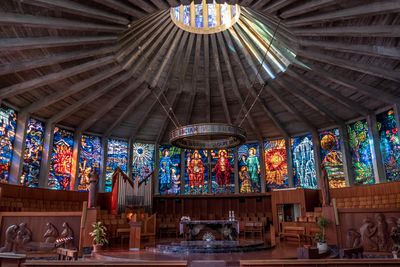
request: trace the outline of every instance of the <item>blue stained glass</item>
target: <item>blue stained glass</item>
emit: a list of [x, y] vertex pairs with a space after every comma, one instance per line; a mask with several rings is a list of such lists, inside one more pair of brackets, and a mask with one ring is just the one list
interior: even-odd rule
[[195, 5], [195, 13], [196, 27], [198, 28], [202, 28], [203, 26], [203, 8], [202, 4], [197, 4], [199, 5]]
[[347, 126], [349, 137], [349, 142], [350, 150], [352, 158], [352, 164], [354, 171], [354, 183], [359, 185], [366, 184], [375, 184], [370, 143], [368, 129], [368, 125], [365, 119], [351, 124]]
[[342, 154], [340, 150], [340, 138], [339, 129], [335, 128], [335, 129], [328, 130], [320, 132], [319, 135], [321, 147], [321, 153], [322, 163], [327, 173], [330, 188], [340, 188], [346, 186], [344, 173], [343, 160]]
[[235, 189], [234, 178], [234, 155], [233, 150], [210, 150], [211, 157], [212, 169], [212, 193], [234, 193]]
[[62, 190], [69, 190], [71, 177], [72, 163], [73, 143], [74, 145], [73, 132], [69, 131], [55, 127], [54, 132], [53, 146], [52, 151], [50, 163], [50, 169], [48, 185], [49, 189]]
[[208, 10], [208, 27], [213, 27], [217, 26], [217, 23], [216, 6], [213, 2], [213, 4], [207, 4]]
[[185, 164], [186, 169], [185, 174], [185, 187], [184, 194], [199, 194], [208, 193], [208, 180], [209, 174], [208, 169], [208, 152], [205, 150], [185, 150], [185, 160], [186, 166]]
[[238, 152], [238, 159], [239, 179], [239, 183], [240, 193], [244, 193], [259, 192], [261, 191], [260, 179], [261, 169], [260, 158], [259, 147], [258, 143], [254, 143], [250, 144], [245, 144], [239, 147]]
[[123, 140], [109, 139], [108, 142], [106, 169], [105, 192], [112, 192], [112, 175], [118, 166], [125, 174], [127, 173], [128, 155], [128, 142]]
[[[140, 182], [150, 177], [153, 172], [154, 168], [154, 164], [155, 148], [154, 144], [134, 143], [132, 153], [133, 153], [132, 158], [132, 175], [133, 179], [139, 179]], [[148, 181], [152, 181], [149, 178]]]
[[266, 174], [266, 184], [267, 188], [285, 188], [289, 186], [288, 179], [288, 169], [285, 139], [281, 139], [279, 140], [269, 140], [264, 142], [265, 167], [266, 171], [265, 176]]
[[230, 22], [230, 17], [228, 13], [228, 8], [230, 8], [230, 7], [226, 2], [225, 4], [221, 4], [221, 23], [224, 24], [229, 24]]
[[315, 166], [315, 162], [313, 148], [312, 139], [311, 135], [301, 136], [292, 138], [292, 153], [294, 173], [294, 183], [296, 187], [307, 188], [313, 189], [317, 188], [317, 182]]
[[183, 13], [184, 11], [183, 18], [183, 23], [187, 25], [190, 25], [190, 6], [186, 5], [185, 7], [184, 5], [184, 9]]
[[91, 173], [95, 173], [100, 174], [101, 152], [101, 138], [97, 136], [82, 135], [81, 142], [81, 149], [79, 163], [78, 188], [79, 191], [87, 191], [89, 188], [89, 182]]
[[0, 143], [1, 147], [0, 154], [0, 182], [7, 183], [9, 180], [9, 176], [12, 157], [13, 149], [13, 145], [15, 138], [16, 128], [17, 114], [13, 109], [5, 107], [0, 107]]
[[393, 110], [390, 110], [377, 115], [378, 128], [379, 132], [380, 140], [380, 146], [386, 174], [387, 181], [400, 181], [400, 146], [398, 130], [396, 123], [395, 114]]
[[25, 142], [24, 158], [21, 177], [20, 178], [20, 183], [26, 186], [35, 188], [39, 186], [39, 178], [41, 161], [43, 149], [44, 127], [44, 123], [35, 119], [29, 118], [27, 126], [27, 130]]
[[179, 148], [168, 145], [160, 145], [159, 152], [160, 158], [158, 175], [159, 177], [159, 190], [160, 194], [180, 194], [180, 177], [181, 151]]
[[179, 7], [175, 7], [174, 10], [174, 15], [176, 20], [179, 21], [180, 17], [180, 7], [178, 6]]

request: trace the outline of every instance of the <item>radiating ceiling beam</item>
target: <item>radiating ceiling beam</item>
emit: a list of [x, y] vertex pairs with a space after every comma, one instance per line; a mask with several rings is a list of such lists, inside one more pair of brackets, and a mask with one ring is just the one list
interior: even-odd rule
[[301, 74], [292, 69], [286, 70], [286, 74], [294, 79], [299, 82], [331, 98], [337, 102], [343, 105], [348, 109], [358, 113], [359, 114], [366, 116], [372, 112], [368, 109], [347, 97], [342, 95], [337, 91], [333, 90], [326, 86], [322, 86], [309, 79], [303, 74]]
[[5, 63], [0, 66], [0, 75], [19, 72], [28, 70], [52, 65], [65, 62], [68, 62], [85, 58], [98, 56], [102, 55], [103, 56], [108, 55], [115, 52], [116, 48], [115, 46], [108, 46], [103, 48], [97, 49], [92, 49], [80, 50], [72, 52], [48, 55], [27, 60], [23, 60], [16, 62]]
[[278, 10], [287, 6], [298, 0], [279, 0], [267, 5], [265, 9], [263, 11], [267, 13], [274, 13], [278, 11]]
[[[400, 97], [376, 88], [347, 78], [342, 75], [335, 75], [334, 73], [325, 70], [319, 66], [311, 63], [306, 63], [311, 67], [311, 71], [323, 78], [331, 81], [337, 84], [350, 88], [370, 97], [376, 100], [379, 95], [379, 100], [389, 104], [393, 104], [400, 103]], [[303, 76], [302, 79], [304, 81]]]
[[338, 1], [334, 0], [314, 0], [312, 1], [301, 1], [300, 4], [285, 11], [280, 15], [282, 18], [286, 19], [290, 17], [296, 16], [314, 11], [334, 4]]
[[168, 115], [166, 113], [163, 120], [163, 122], [160, 128], [156, 139], [156, 143], [159, 144], [162, 140], [164, 136], [168, 126], [170, 122], [170, 120], [169, 116], [171, 116], [171, 114], [175, 109], [179, 99], [182, 93], [177, 90], [176, 89], [173, 97], [171, 102], [170, 100], [169, 102], [170, 103], [170, 107], [167, 107]]
[[[223, 38], [221, 33], [217, 33], [216, 35], [219, 43], [223, 58], [227, 68], [229, 77], [230, 79], [232, 89], [237, 99], [240, 106], [243, 107], [243, 113], [248, 116], [246, 118], [252, 130], [256, 135], [259, 140], [263, 140], [263, 138], [262, 134], [259, 129], [259, 127], [257, 127], [251, 114], [251, 110], [247, 108], [239, 91], [238, 85], [236, 79], [229, 57], [228, 53], [226, 49], [226, 45]], [[241, 115], [241, 113], [238, 114]]]
[[354, 61], [343, 59], [338, 58], [333, 56], [329, 56], [325, 54], [314, 52], [308, 50], [306, 51], [302, 50], [298, 51], [297, 55], [302, 57], [336, 66], [346, 69], [355, 71], [386, 79], [395, 81], [400, 83], [400, 72], [398, 71], [387, 69], [369, 64], [359, 63]]
[[126, 29], [122, 26], [113, 26], [109, 25], [90, 22], [83, 22], [60, 18], [42, 17], [44, 16], [10, 13], [0, 12], [0, 25], [19, 25], [27, 27], [35, 27], [49, 29], [77, 30], [80, 31], [105, 32], [113, 32], [118, 33]]
[[66, 0], [23, 0], [23, 3], [26, 4], [37, 6], [59, 11], [73, 14], [81, 16], [93, 18], [114, 23], [125, 25], [129, 24], [129, 20], [121, 16], [120, 16], [94, 8], [84, 5], [72, 1]]
[[331, 27], [309, 28], [293, 28], [292, 31], [296, 36], [314, 36], [318, 37], [322, 36], [345, 37], [396, 37], [400, 37], [400, 25], [369, 25], [367, 26], [355, 26]]
[[156, 11], [156, 10], [149, 2], [148, 4], [148, 0], [128, 0], [130, 3], [137, 7], [142, 9], [148, 13], [152, 13]]
[[285, 20], [285, 24], [290, 27], [295, 27], [299, 26], [325, 22], [330, 21], [350, 19], [361, 17], [400, 12], [400, 2], [396, 0], [389, 0], [385, 1], [372, 2], [366, 1], [367, 4], [360, 4], [354, 7], [332, 11], [321, 14], [314, 15], [296, 19]]
[[150, 0], [158, 9], [162, 10], [170, 8], [170, 6], [163, 0]]
[[185, 85], [186, 75], [193, 47], [194, 41], [196, 34], [192, 33], [190, 33], [189, 36], [189, 40], [188, 40], [186, 49], [182, 64], [181, 68], [181, 72], [179, 74], [179, 86], [178, 90], [181, 91], [187, 91], [189, 90], [185, 90]]
[[37, 78], [26, 81], [19, 83], [0, 89], [0, 98], [4, 98], [14, 96], [36, 88], [56, 82], [87, 71], [92, 70], [97, 68], [114, 62], [115, 60], [114, 56], [107, 56], [102, 58], [97, 59], [69, 68], [64, 69], [61, 71], [41, 76]]
[[115, 0], [91, 0], [108, 7], [122, 13], [122, 14], [126, 14], [132, 16], [136, 18], [140, 18], [147, 15], [143, 12], [134, 8], [131, 6], [122, 2]]
[[234, 59], [235, 65], [238, 66], [241, 71], [242, 75], [241, 77], [243, 77], [247, 88], [248, 88], [248, 94], [249, 92], [252, 96], [252, 97], [256, 99], [256, 98], [264, 112], [273, 122], [277, 127], [284, 137], [289, 137], [289, 134], [285, 127], [268, 107], [264, 100], [257, 96], [257, 93], [256, 93], [252, 83], [249, 78], [243, 65], [243, 64], [238, 55], [235, 47], [230, 36], [229, 32], [225, 31], [224, 30], [223, 34], [228, 47], [231, 49], [227, 50], [230, 52]]
[[229, 110], [228, 105], [225, 94], [224, 86], [223, 81], [221, 67], [220, 63], [218, 50], [215, 35], [210, 35], [212, 48], [212, 53], [213, 55], [217, 78], [218, 88], [224, 112], [226, 122], [230, 124], [232, 123]]
[[42, 49], [46, 48], [66, 46], [74, 46], [91, 45], [95, 44], [98, 45], [103, 44], [112, 43], [116, 42], [118, 38], [115, 36], [101, 36], [95, 37], [43, 37], [21, 38], [0, 38], [0, 49], [4, 51], [11, 51], [29, 49], [34, 49], [38, 48]]
[[299, 39], [299, 44], [307, 48], [310, 47], [315, 47], [326, 50], [330, 50], [365, 55], [377, 57], [388, 58], [396, 60], [400, 60], [400, 48], [391, 46], [387, 46], [373, 45], [371, 44], [367, 45], [355, 44], [339, 42], [313, 41], [309, 40]]
[[204, 86], [206, 101], [206, 116], [207, 122], [211, 123], [211, 94], [210, 79], [209, 75], [210, 69], [210, 62], [209, 41], [209, 35], [204, 35]]
[[106, 79], [110, 78], [121, 71], [121, 67], [117, 65], [113, 67], [108, 68], [104, 71], [101, 72], [96, 75], [90, 77], [73, 84], [67, 88], [60, 88], [55, 92], [53, 94], [49, 94], [45, 96], [25, 107], [22, 110], [29, 113], [32, 113], [39, 110], [43, 108], [51, 105], [65, 98], [77, 93], [90, 87]]

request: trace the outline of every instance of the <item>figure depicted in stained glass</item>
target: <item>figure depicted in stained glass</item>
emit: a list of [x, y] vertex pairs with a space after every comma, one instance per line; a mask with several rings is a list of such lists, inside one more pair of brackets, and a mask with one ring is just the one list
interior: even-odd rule
[[189, 185], [191, 188], [194, 187], [204, 187], [204, 170], [205, 170], [200, 154], [198, 150], [195, 150], [192, 155], [190, 161], [188, 165]]
[[170, 189], [171, 187], [171, 168], [179, 165], [173, 163], [169, 155], [170, 153], [169, 149], [165, 148], [162, 152], [162, 157], [160, 160], [160, 165], [159, 163], [160, 169], [160, 191], [165, 191]]
[[304, 188], [317, 188], [317, 184], [313, 146], [310, 135], [301, 137], [297, 137], [293, 139], [293, 158], [295, 181], [295, 185]]
[[171, 182], [172, 184], [171, 189], [171, 193], [179, 193], [180, 189], [180, 176], [181, 175], [177, 174], [177, 169], [174, 167], [172, 167], [171, 170]]
[[216, 172], [216, 178], [217, 182], [220, 187], [225, 187], [229, 185], [230, 183], [230, 176], [232, 172], [232, 167], [227, 157], [227, 151], [225, 150], [220, 150], [218, 153], [218, 159], [216, 164], [213, 169], [213, 172]]
[[112, 192], [112, 176], [117, 168], [118, 166], [125, 174], [127, 173], [128, 153], [128, 142], [123, 140], [109, 139], [108, 142], [107, 156], [106, 171], [105, 192]]
[[13, 143], [15, 138], [16, 124], [16, 119], [17, 117], [15, 111], [9, 108], [0, 108], [0, 182], [8, 182], [13, 150]]
[[93, 172], [100, 173], [101, 149], [101, 141], [100, 137], [86, 135], [82, 135], [81, 142], [81, 151], [79, 161], [78, 187], [78, 190], [85, 191], [89, 190], [90, 173]]
[[248, 168], [249, 173], [252, 183], [253, 188], [258, 188], [259, 186], [259, 175], [261, 171], [260, 166], [260, 164], [257, 156], [256, 155], [256, 149], [252, 147], [252, 148], [249, 149], [249, 155], [246, 161], [246, 164]]
[[242, 166], [239, 171], [239, 177], [241, 182], [240, 189], [240, 193], [251, 193], [252, 191], [252, 182], [248, 171], [248, 167], [246, 166]]
[[285, 139], [278, 140], [266, 141], [264, 143], [265, 166], [266, 170], [266, 181], [267, 187], [272, 188], [284, 188], [288, 186], [288, 173], [287, 160]]

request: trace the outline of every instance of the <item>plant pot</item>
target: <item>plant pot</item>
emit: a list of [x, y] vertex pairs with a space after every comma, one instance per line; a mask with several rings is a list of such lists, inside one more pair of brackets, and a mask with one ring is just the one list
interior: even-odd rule
[[328, 244], [325, 242], [317, 242], [317, 246], [319, 253], [319, 254], [324, 253], [328, 251]]
[[103, 245], [93, 244], [93, 252], [95, 253], [99, 252], [103, 250]]

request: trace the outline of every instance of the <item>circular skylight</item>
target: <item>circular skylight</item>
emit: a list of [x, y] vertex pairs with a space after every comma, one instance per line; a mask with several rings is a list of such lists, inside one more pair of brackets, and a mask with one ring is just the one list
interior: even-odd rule
[[193, 0], [190, 5], [182, 5], [172, 8], [171, 9], [171, 17], [175, 24], [182, 29], [193, 33], [202, 34], [209, 34], [223, 31], [234, 25], [238, 21], [240, 14], [240, 8], [238, 5], [220, 4], [216, 3], [215, 0], [208, 4], [206, 0], [202, 0], [200, 4], [195, 4]]

